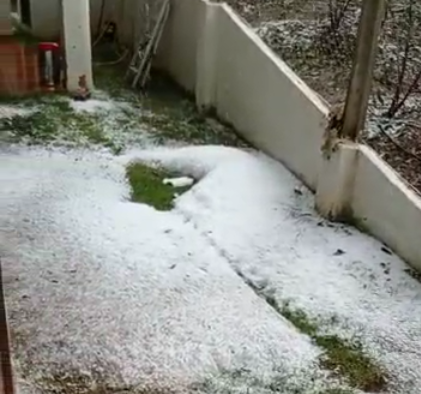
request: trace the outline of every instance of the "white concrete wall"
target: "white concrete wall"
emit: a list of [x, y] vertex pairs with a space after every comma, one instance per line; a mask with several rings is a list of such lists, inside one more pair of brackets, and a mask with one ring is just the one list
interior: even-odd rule
[[419, 244], [421, 229], [421, 198], [399, 175], [370, 148], [364, 145], [342, 142], [330, 159], [323, 159], [323, 168], [317, 184], [316, 203], [317, 207], [322, 214], [339, 219], [352, 220], [356, 225], [382, 241], [421, 273], [421, 248]]
[[32, 27], [35, 34], [43, 39], [56, 39], [60, 36], [61, 21], [60, 0], [31, 0], [30, 7]]
[[[59, 38], [62, 26], [61, 11], [61, 0], [31, 0], [31, 9], [32, 27], [35, 34], [40, 38], [46, 40], [55, 40]], [[96, 34], [97, 25], [100, 15], [102, 0], [86, 0], [90, 2], [91, 16], [91, 23], [92, 35]], [[108, 18], [113, 15], [114, 9], [121, 0], [106, 0], [105, 18]]]
[[351, 209], [357, 221], [371, 233], [381, 240], [421, 272], [421, 198], [411, 189], [407, 185], [394, 170], [379, 157], [376, 153], [366, 146], [359, 146], [360, 151], [351, 201]]
[[242, 21], [228, 6], [224, 5], [221, 9], [218, 24], [217, 76], [216, 81], [217, 85], [216, 106], [218, 115], [230, 123], [251, 142], [285, 164], [312, 188], [316, 187], [320, 162], [320, 151], [328, 113], [328, 109], [315, 93], [306, 86], [291, 69], [270, 50]]
[[421, 271], [421, 248], [418, 243], [421, 232], [421, 200], [375, 153], [365, 146], [342, 143], [330, 159], [323, 157], [321, 149], [328, 111], [327, 105], [298, 78], [287, 65], [274, 55], [227, 5], [213, 4], [205, 0], [172, 0], [172, 11], [156, 65], [163, 68], [186, 90], [195, 93], [198, 106], [213, 106], [221, 118], [231, 123], [239, 132], [256, 146], [282, 162], [317, 193], [316, 200], [321, 211], [326, 214], [342, 217], [350, 214], [371, 233], [391, 247], [414, 267]]
[[[151, 32], [160, 10], [163, 4], [164, 0], [110, 0], [113, 1], [117, 1], [114, 10], [109, 10], [112, 14], [112, 19], [118, 24], [118, 38], [120, 43], [129, 47], [135, 49], [141, 35], [146, 31]], [[147, 6], [148, 11], [145, 10]]]
[[138, 17], [137, 13], [139, 5], [139, 0], [121, 0], [115, 9], [114, 17], [118, 26], [118, 32], [119, 38], [123, 43], [128, 44], [134, 46], [136, 41], [136, 24], [138, 21]]
[[4, 35], [8, 35], [11, 34], [11, 5], [10, 0], [4, 0], [0, 1], [0, 34]]
[[187, 90], [195, 93], [199, 103], [215, 108], [219, 117], [230, 123], [248, 140], [274, 157], [283, 162], [312, 188], [316, 186], [320, 162], [320, 151], [328, 110], [326, 104], [294, 74], [287, 65], [269, 50], [263, 43], [228, 6], [200, 0], [173, 0], [169, 26], [167, 27], [161, 47], [158, 65], [162, 65], [177, 82]]
[[199, 42], [199, 38], [205, 25], [205, 14], [209, 3], [201, 0], [176, 0], [171, 3], [170, 17], [163, 35], [156, 64], [160, 64], [183, 88], [190, 92], [195, 92]]
[[[155, 65], [164, 69], [185, 89], [195, 94], [198, 106], [214, 107], [221, 118], [229, 122], [245, 137], [256, 146], [282, 162], [317, 193], [316, 200], [321, 212], [341, 217], [341, 213], [351, 214], [370, 232], [388, 245], [421, 272], [421, 249], [418, 244], [421, 231], [421, 199], [369, 148], [358, 145], [341, 144], [330, 159], [323, 158], [321, 149], [328, 110], [327, 105], [298, 78], [287, 65], [274, 55], [228, 6], [203, 0], [172, 0], [170, 18], [161, 43]], [[120, 34], [123, 41], [133, 45], [137, 22], [135, 9], [140, 0], [117, 0], [119, 5], [114, 12], [121, 29]], [[91, 21], [97, 18], [99, 0], [90, 0], [94, 11]], [[48, 3], [56, 0], [42, 0]]]

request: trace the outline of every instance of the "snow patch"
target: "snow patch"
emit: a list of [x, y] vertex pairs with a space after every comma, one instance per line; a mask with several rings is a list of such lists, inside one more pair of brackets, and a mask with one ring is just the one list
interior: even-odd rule
[[282, 53], [282, 50], [286, 48], [307, 47], [311, 46], [313, 44], [315, 36], [319, 33], [319, 28], [317, 23], [313, 21], [308, 21], [305, 23], [299, 20], [277, 20], [273, 21], [262, 22], [259, 26], [255, 28], [255, 32], [273, 49]]
[[95, 113], [102, 111], [110, 111], [115, 109], [116, 105], [114, 102], [94, 99], [88, 99], [90, 100], [83, 101], [71, 100], [70, 103], [71, 106], [74, 111], [80, 113], [80, 112]]
[[[349, 227], [324, 221], [315, 212], [313, 195], [281, 165], [261, 154], [212, 147], [171, 150], [159, 150], [137, 153], [139, 159], [153, 162], [202, 179], [191, 192], [183, 195], [176, 201], [176, 208], [229, 262], [231, 266], [268, 295], [275, 297], [281, 303], [288, 302], [291, 308], [303, 310], [309, 317], [317, 320], [321, 327], [344, 338], [359, 340], [370, 356], [386, 369], [392, 378], [391, 392], [419, 393], [421, 385], [421, 284], [407, 274], [408, 266], [376, 240]], [[136, 160], [134, 152], [130, 160]], [[298, 187], [303, 193], [296, 193]]]
[[[327, 332], [360, 341], [369, 355], [387, 370], [391, 379], [390, 393], [418, 393], [421, 387], [421, 285], [406, 273], [408, 267], [376, 240], [346, 226], [330, 223], [318, 217], [313, 208], [313, 196], [281, 165], [258, 152], [213, 146], [174, 149], [164, 148], [131, 152], [117, 159], [107, 155], [25, 151], [0, 153], [1, 245], [6, 276], [12, 329], [30, 340], [26, 346], [18, 348], [17, 357], [26, 376], [47, 376], [70, 370], [85, 371], [113, 385], [171, 387], [185, 393], [189, 384], [226, 371], [251, 371], [250, 383], [254, 377], [269, 379], [280, 378], [298, 387], [308, 384], [313, 389], [328, 380], [316, 364], [320, 351], [246, 285], [238, 273], [259, 287], [262, 292], [303, 311]], [[125, 179], [125, 165], [136, 161], [157, 164], [199, 181], [191, 191], [178, 198], [172, 212], [158, 212], [150, 207], [128, 202], [129, 189]], [[250, 393], [263, 393], [265, 389], [252, 387]]]
[[[0, 151], [1, 250], [8, 290], [7, 301], [12, 314], [10, 320], [12, 329], [21, 342], [15, 354], [21, 376], [25, 376], [30, 387], [34, 380], [75, 374], [111, 387], [128, 387], [161, 389], [170, 388], [181, 393], [186, 392], [189, 385], [226, 371], [246, 370], [257, 376], [272, 376], [300, 385], [310, 377], [321, 380], [316, 360], [321, 352], [245, 284], [215, 247], [179, 212], [158, 212], [146, 205], [130, 203], [123, 162], [102, 154], [27, 150]], [[236, 150], [198, 148], [193, 161], [200, 165], [199, 156], [208, 156], [207, 168], [220, 157], [235, 159]]]
[[189, 177], [179, 177], [177, 178], [170, 178], [172, 179], [167, 178], [163, 180], [163, 183], [169, 185], [174, 186], [172, 187], [178, 188], [190, 186], [194, 183], [194, 179], [193, 179]]
[[15, 116], [26, 116], [30, 114], [33, 110], [27, 108], [23, 108], [15, 106], [7, 105], [0, 105], [0, 119], [11, 118]]

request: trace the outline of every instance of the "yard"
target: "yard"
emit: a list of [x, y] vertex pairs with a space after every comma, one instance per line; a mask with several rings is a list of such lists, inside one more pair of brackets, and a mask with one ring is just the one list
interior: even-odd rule
[[77, 103], [60, 96], [40, 97], [0, 103], [0, 212], [0, 247], [18, 385], [22, 393], [80, 394], [127, 393], [217, 393], [284, 394], [417, 393], [421, 390], [421, 278], [380, 243], [350, 227], [322, 220], [313, 210], [313, 196], [283, 166], [250, 147], [225, 126], [196, 112], [192, 103], [162, 79], [157, 78], [148, 96], [142, 97], [124, 88], [115, 70], [101, 69], [97, 73], [100, 88], [89, 102]]

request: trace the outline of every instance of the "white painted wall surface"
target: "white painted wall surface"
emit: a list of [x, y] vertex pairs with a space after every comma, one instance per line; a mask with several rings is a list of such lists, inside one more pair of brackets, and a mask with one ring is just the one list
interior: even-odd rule
[[119, 43], [135, 49], [140, 37], [144, 37], [144, 31], [152, 32], [155, 20], [158, 18], [159, 12], [165, 0], [107, 0], [116, 3], [114, 10], [110, 10], [113, 20], [117, 23]]
[[11, 5], [10, 0], [4, 0], [0, 1], [0, 34], [4, 35], [8, 34], [7, 35], [11, 33], [11, 17], [10, 19], [11, 11]]
[[[32, 27], [35, 34], [39, 37], [45, 40], [56, 40], [59, 38], [62, 25], [61, 12], [60, 4], [61, 0], [30, 0], [31, 7]], [[95, 35], [100, 14], [102, 0], [86, 0], [89, 1], [91, 13], [91, 17], [90, 24], [93, 32]], [[109, 18], [114, 12], [114, 7], [116, 7], [121, 0], [106, 0], [105, 18]]]
[[119, 38], [124, 44], [128, 44], [132, 46], [135, 44], [136, 38], [135, 39], [136, 33], [135, 24], [138, 19], [138, 15], [136, 15], [138, 10], [139, 4], [139, 0], [120, 0], [116, 6], [114, 10], [113, 18], [115, 19], [118, 26], [118, 32]]
[[163, 68], [184, 88], [196, 94], [196, 100], [199, 106], [203, 104], [214, 106], [221, 118], [232, 123], [237, 131], [260, 148], [281, 161], [313, 189], [317, 191], [316, 199], [325, 213], [351, 212], [375, 236], [384, 242], [421, 272], [421, 249], [419, 245], [421, 230], [421, 200], [375, 153], [365, 146], [343, 143], [329, 161], [324, 158], [321, 149], [328, 110], [327, 105], [296, 76], [281, 60], [277, 58], [228, 6], [210, 3], [205, 0], [172, 0], [172, 10], [157, 65]]
[[31, 22], [34, 33], [41, 38], [47, 40], [57, 39], [60, 35], [61, 21], [60, 0], [31, 0], [30, 4]]
[[351, 207], [356, 219], [374, 235], [388, 245], [398, 254], [421, 272], [421, 198], [411, 189], [407, 185], [393, 169], [387, 164], [372, 150], [366, 146], [360, 146], [360, 151], [352, 198]]
[[219, 21], [221, 9], [220, 4], [210, 3], [205, 6], [199, 16], [199, 21], [204, 21], [202, 26], [199, 31], [198, 36], [196, 59], [196, 75], [195, 92], [196, 102], [199, 108], [216, 107], [217, 90], [218, 82], [218, 71], [219, 30]]
[[320, 162], [320, 151], [328, 113], [328, 109], [315, 93], [304, 84], [301, 79], [262, 42], [227, 5], [223, 5], [218, 22], [218, 35], [219, 48], [217, 52], [217, 91], [216, 106], [218, 114], [225, 120], [233, 124], [238, 131], [257, 146], [284, 163], [307, 184], [312, 188], [316, 187]]
[[338, 145], [334, 152], [330, 152], [330, 157], [322, 157], [322, 166], [320, 170], [320, 175], [318, 179], [315, 198], [316, 207], [323, 216], [340, 220], [346, 220], [350, 218], [352, 214], [351, 209], [351, 200], [355, 183], [355, 179], [360, 153], [358, 144], [347, 142], [343, 142]]
[[320, 163], [320, 151], [328, 110], [324, 102], [293, 73], [286, 64], [271, 52], [228, 6], [200, 0], [173, 0], [170, 21], [165, 33], [158, 62], [177, 82], [187, 90], [195, 93], [200, 105], [205, 104], [214, 107], [221, 118], [230, 123], [248, 140], [274, 157], [283, 162], [312, 188], [316, 186]]
[[[213, 106], [220, 117], [229, 122], [244, 136], [256, 146], [282, 162], [314, 190], [318, 190], [316, 197], [326, 213], [344, 210], [353, 213], [370, 232], [388, 245], [421, 272], [421, 249], [419, 245], [421, 230], [421, 199], [369, 148], [359, 145], [342, 145], [330, 161], [323, 158], [321, 149], [328, 110], [327, 105], [297, 77], [287, 65], [274, 55], [228, 6], [209, 2], [205, 0], [172, 0], [170, 17], [155, 64], [165, 70], [185, 89], [195, 94], [198, 105]], [[137, 22], [133, 10], [138, 0], [120, 0], [115, 16], [122, 26], [121, 37], [127, 43], [133, 44], [134, 28]], [[93, 21], [98, 9], [94, 7]]]
[[199, 38], [205, 25], [205, 18], [206, 8], [209, 7], [209, 3], [199, 0], [177, 0], [172, 2], [169, 21], [164, 32], [158, 55], [157, 64], [161, 64], [164, 69], [185, 89], [191, 92], [195, 92], [198, 55], [198, 48]]

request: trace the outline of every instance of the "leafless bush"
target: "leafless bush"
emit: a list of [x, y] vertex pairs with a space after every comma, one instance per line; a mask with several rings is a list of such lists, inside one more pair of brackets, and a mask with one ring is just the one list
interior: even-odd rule
[[333, 58], [338, 62], [349, 61], [352, 57], [354, 50], [356, 38], [356, 20], [358, 19], [359, 5], [359, 1], [355, 0], [328, 0], [327, 13], [321, 25], [319, 35], [319, 40], [320, 50]]
[[[417, 0], [388, 0], [386, 16], [382, 26], [377, 67], [375, 71], [376, 81], [380, 85], [377, 92], [385, 109], [384, 114], [387, 118], [392, 119], [414, 105], [408, 105], [414, 97], [420, 95], [421, 71], [421, 3]], [[349, 65], [353, 59], [362, 0], [327, 0], [326, 14], [320, 25], [318, 39], [315, 43], [321, 55], [335, 61], [339, 65]]]
[[405, 106], [414, 95], [419, 93], [418, 90], [421, 79], [421, 38], [420, 34], [421, 22], [421, 7], [416, 0], [395, 1], [389, 1], [387, 13], [387, 19], [383, 31], [383, 42], [380, 46], [380, 82], [385, 86], [390, 89], [393, 93], [387, 110], [385, 116], [391, 119], [404, 109]]

